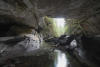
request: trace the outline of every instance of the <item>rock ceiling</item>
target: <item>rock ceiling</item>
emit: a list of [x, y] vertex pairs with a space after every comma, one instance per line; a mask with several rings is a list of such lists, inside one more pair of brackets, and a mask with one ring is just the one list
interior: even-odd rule
[[39, 18], [44, 16], [55, 17], [73, 18], [81, 19], [82, 22], [87, 21], [92, 23], [93, 22], [92, 26], [93, 25], [95, 25], [96, 29], [93, 29], [99, 31], [100, 27], [99, 26], [100, 22], [99, 24], [100, 19], [99, 21], [100, 13], [100, 0], [0, 0], [0, 16], [8, 16], [8, 17], [24, 23], [31, 26], [36, 27], [38, 27], [38, 22], [39, 24], [40, 20]]

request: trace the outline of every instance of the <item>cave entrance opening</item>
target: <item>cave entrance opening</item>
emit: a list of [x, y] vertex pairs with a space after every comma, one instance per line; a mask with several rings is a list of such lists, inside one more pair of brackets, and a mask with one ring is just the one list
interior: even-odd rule
[[[56, 54], [55, 63], [54, 67], [67, 67], [68, 65], [68, 60], [65, 52], [64, 54], [63, 52], [59, 50], [55, 50]], [[55, 30], [58, 36], [64, 35], [66, 30], [65, 29], [65, 24], [66, 26], [65, 19], [63, 18], [53, 18], [55, 27]]]
[[66, 25], [65, 20], [64, 18], [53, 18], [54, 22], [55, 30], [58, 36], [60, 36], [64, 34], [65, 32], [65, 23]]

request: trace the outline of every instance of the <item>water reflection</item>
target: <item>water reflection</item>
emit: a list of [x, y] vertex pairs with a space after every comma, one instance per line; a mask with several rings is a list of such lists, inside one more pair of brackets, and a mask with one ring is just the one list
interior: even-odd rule
[[55, 67], [67, 67], [68, 65], [68, 61], [66, 57], [66, 54], [61, 51], [57, 50], [55, 52], [57, 53], [55, 63]]

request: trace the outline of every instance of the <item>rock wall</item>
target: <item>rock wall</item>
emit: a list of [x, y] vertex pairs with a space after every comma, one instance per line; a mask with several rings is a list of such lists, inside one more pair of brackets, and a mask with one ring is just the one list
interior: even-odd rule
[[19, 56], [23, 56], [35, 54], [34, 52], [40, 49], [40, 45], [42, 40], [42, 37], [40, 33], [39, 35], [39, 30], [41, 22], [41, 18], [38, 14], [36, 10], [38, 9], [36, 8], [35, 3], [30, 2], [32, 1], [26, 0], [1, 0], [0, 3], [0, 64], [7, 60], [9, 58], [17, 57]]
[[[67, 19], [74, 19], [78, 20], [79, 24], [81, 27], [83, 32], [84, 32], [89, 35], [96, 36], [100, 34], [100, 18], [99, 20], [100, 14], [100, 0], [0, 0], [0, 51], [1, 55], [0, 60], [2, 60], [0, 63], [2, 63], [2, 61], [5, 61], [6, 58], [8, 58], [23, 55], [27, 55], [32, 54], [35, 50], [39, 49], [40, 43], [43, 37], [41, 34], [42, 28], [44, 28], [43, 22], [43, 18], [44, 16], [48, 16], [53, 18], [54, 17], [65, 17]], [[98, 45], [92, 44], [93, 47], [95, 45], [96, 48], [90, 47], [92, 45], [90, 45], [91, 43], [90, 42], [86, 45], [83, 44], [82, 46], [86, 46], [82, 48], [88, 47], [85, 49], [89, 54], [89, 52], [93, 53], [91, 54], [97, 61], [99, 61], [97, 57], [100, 55], [98, 55], [98, 53], [96, 58], [93, 54], [95, 54], [95, 52], [99, 53], [98, 50], [99, 50]], [[91, 52], [92, 48], [95, 49], [97, 48], [98, 49], [94, 51], [94, 53]], [[87, 50], [89, 47], [89, 51]], [[79, 29], [74, 28], [77, 30]], [[32, 52], [32, 53], [29, 52], [33, 51]], [[90, 57], [92, 58], [93, 57], [89, 56]], [[77, 27], [76, 25], [75, 27]]]

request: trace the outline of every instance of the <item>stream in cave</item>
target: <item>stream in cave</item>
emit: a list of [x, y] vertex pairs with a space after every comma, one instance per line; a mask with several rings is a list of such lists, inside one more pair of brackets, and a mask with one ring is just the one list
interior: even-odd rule
[[57, 56], [55, 59], [55, 62], [54, 67], [67, 67], [69, 63], [67, 57], [65, 53], [59, 50], [55, 50], [55, 52]]
[[[63, 51], [58, 49], [55, 49], [54, 52], [55, 56], [54, 61], [54, 67], [81, 67], [79, 62], [75, 59], [73, 59], [75, 58], [71, 56], [67, 51]], [[65, 34], [65, 29], [66, 31], [65, 27], [65, 23], [66, 25], [65, 20], [64, 18], [53, 18], [55, 22], [56, 26], [57, 31], [56, 29], [56, 31], [59, 37], [60, 36]], [[72, 41], [72, 44], [70, 45], [76, 46], [76, 41]]]
[[[59, 50], [55, 50], [54, 52], [56, 55], [54, 62], [54, 67], [68, 67], [68, 61], [67, 57], [65, 53]], [[54, 18], [55, 23], [56, 25], [56, 29], [58, 29], [57, 32], [58, 36], [62, 35], [63, 33], [64, 35], [65, 29], [64, 25], [65, 27], [65, 22], [64, 18]]]
[[[6, 62], [2, 65], [0, 67], [81, 67], [77, 60], [73, 58], [70, 54], [68, 54], [66, 50], [64, 53], [64, 51], [57, 49], [54, 50], [49, 52], [49, 48], [50, 50], [54, 48], [50, 47], [50, 44], [47, 45], [46, 43], [42, 45], [45, 45], [40, 48], [44, 47], [43, 48], [43, 50], [39, 50], [39, 51], [33, 53], [34, 55], [19, 56], [14, 58], [8, 59], [7, 61], [3, 61]], [[57, 18], [59, 19], [54, 18], [54, 21], [56, 21], [56, 25], [58, 30], [57, 29], [58, 36], [59, 36], [63, 35], [65, 31], [64, 28], [65, 23], [63, 22], [65, 22], [63, 18]], [[30, 54], [32, 54], [31, 51]], [[46, 47], [46, 51], [45, 49]]]
[[[41, 67], [82, 67], [79, 61], [74, 58], [71, 54], [69, 54], [69, 52], [66, 51], [63, 51], [63, 50], [57, 49], [54, 47], [54, 48], [52, 48], [52, 44], [46, 43], [43, 44], [44, 45], [43, 48], [46, 48], [47, 53], [44, 53], [43, 55], [39, 55], [40, 57], [44, 56], [45, 57], [44, 59], [42, 58], [40, 59], [37, 58], [38, 61], [37, 63], [39, 63], [40, 60], [42, 60], [43, 62], [40, 63], [44, 66], [41, 66]], [[47, 66], [45, 66], [46, 64], [45, 63], [50, 63]], [[49, 49], [51, 52], [48, 52]], [[45, 62], [45, 60], [47, 61]], [[73, 42], [74, 43], [75, 41]], [[36, 59], [36, 58], [35, 58]], [[42, 59], [43, 59], [43, 60]]]

